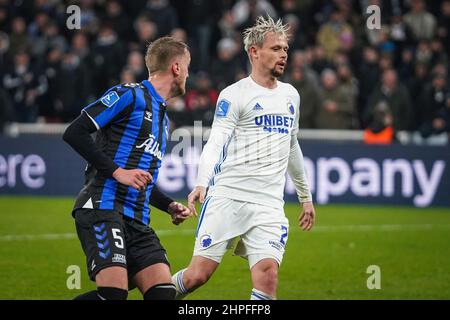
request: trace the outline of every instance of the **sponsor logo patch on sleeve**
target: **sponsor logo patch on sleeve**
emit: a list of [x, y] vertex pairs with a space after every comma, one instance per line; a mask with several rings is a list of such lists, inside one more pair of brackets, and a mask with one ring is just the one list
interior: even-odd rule
[[117, 92], [113, 91], [107, 94], [100, 99], [102, 103], [108, 107], [110, 107], [116, 103], [119, 99]]
[[224, 99], [223, 99], [218, 102], [216, 110], [216, 116], [219, 117], [226, 117], [231, 103], [228, 101]]

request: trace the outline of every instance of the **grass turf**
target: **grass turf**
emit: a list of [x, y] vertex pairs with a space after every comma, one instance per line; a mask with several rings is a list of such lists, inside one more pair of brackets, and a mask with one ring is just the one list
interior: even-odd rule
[[[450, 256], [447, 251], [450, 240], [450, 210], [445, 208], [432, 208], [422, 209], [405, 207], [328, 205], [317, 207], [317, 223], [312, 232], [302, 232], [297, 226], [299, 207], [294, 204], [287, 204], [285, 209], [291, 225], [284, 260], [280, 270], [278, 299], [450, 299]], [[0, 203], [0, 299], [71, 299], [82, 292], [94, 289], [95, 285], [88, 279], [84, 255], [75, 234], [74, 222], [70, 214], [73, 199], [60, 198], [2, 197]], [[210, 281], [186, 299], [248, 299], [252, 286], [246, 260], [227, 253], [221, 265]], [[174, 272], [186, 266], [191, 258], [197, 219], [192, 219], [177, 227], [172, 225], [167, 214], [153, 210], [151, 223], [166, 248]], [[381, 290], [371, 290], [367, 289], [367, 267], [375, 264], [381, 269]], [[81, 290], [69, 290], [66, 285], [69, 275], [66, 271], [69, 265], [78, 265], [81, 269]], [[140, 292], [132, 290], [129, 299], [141, 299]]]

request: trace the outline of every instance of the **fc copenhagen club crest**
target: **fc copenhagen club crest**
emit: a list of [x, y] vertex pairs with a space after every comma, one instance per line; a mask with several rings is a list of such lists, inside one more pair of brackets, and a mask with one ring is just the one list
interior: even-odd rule
[[290, 99], [289, 101], [288, 99], [287, 104], [287, 106], [290, 113], [291, 114], [293, 115], [295, 113], [295, 109], [293, 104]]

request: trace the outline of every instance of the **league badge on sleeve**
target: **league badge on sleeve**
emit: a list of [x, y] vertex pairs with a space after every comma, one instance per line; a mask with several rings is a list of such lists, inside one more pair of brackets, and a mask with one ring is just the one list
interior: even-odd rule
[[119, 100], [119, 97], [117, 93], [118, 92], [112, 91], [105, 95], [100, 99], [102, 103], [108, 107], [110, 107]]
[[231, 103], [228, 101], [224, 99], [223, 99], [218, 102], [216, 110], [216, 116], [219, 117], [226, 117], [228, 112], [229, 107]]

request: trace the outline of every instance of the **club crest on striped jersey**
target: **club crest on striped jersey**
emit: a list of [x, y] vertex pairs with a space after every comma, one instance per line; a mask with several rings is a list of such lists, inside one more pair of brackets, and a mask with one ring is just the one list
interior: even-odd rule
[[119, 97], [116, 91], [111, 91], [100, 99], [103, 104], [108, 107], [110, 107], [116, 103], [119, 99]]

